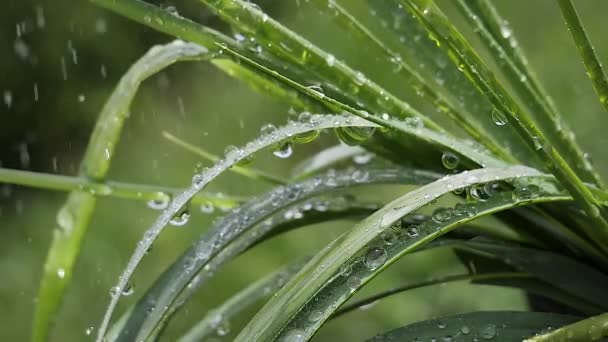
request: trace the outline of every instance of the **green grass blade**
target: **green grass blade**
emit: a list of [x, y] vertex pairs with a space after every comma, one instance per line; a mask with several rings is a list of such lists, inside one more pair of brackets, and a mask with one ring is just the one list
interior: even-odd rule
[[[574, 134], [563, 121], [556, 108], [549, 105], [550, 99], [542, 89], [530, 70], [520, 49], [517, 48], [518, 44], [510, 28], [504, 24], [493, 23], [493, 32], [484, 25], [495, 16], [484, 16], [485, 11], [478, 11], [476, 6], [468, 6], [470, 2], [484, 4], [486, 9], [490, 6], [486, 0], [458, 0], [455, 4], [488, 50], [518, 96], [533, 113], [540, 130], [547, 135], [549, 140], [554, 143], [554, 148], [559, 149], [568, 162], [584, 181], [592, 182], [599, 186], [603, 186], [599, 176], [574, 139]], [[496, 36], [496, 25], [500, 32], [501, 36]], [[511, 56], [521, 56], [516, 59]], [[509, 50], [504, 49], [507, 45]], [[487, 20], [482, 21], [481, 17]]]
[[[117, 198], [141, 201], [163, 201], [183, 191], [183, 189], [174, 188], [151, 185], [135, 184], [111, 181], [100, 182], [96, 182], [86, 178], [43, 173], [20, 170], [16, 170], [0, 168], [0, 183], [5, 183], [43, 189], [68, 192], [77, 191], [82, 191], [97, 196]], [[203, 192], [193, 198], [192, 203], [197, 204], [211, 203], [215, 206], [222, 208], [231, 208], [247, 199], [244, 197], [230, 196]]]
[[547, 330], [556, 326], [572, 323], [579, 318], [551, 313], [506, 311], [481, 311], [461, 314], [414, 323], [371, 338], [368, 342], [399, 341], [411, 340], [418, 338], [422, 341], [439, 340], [448, 339], [456, 339], [460, 341], [482, 341], [486, 340], [507, 341], [521, 341], [527, 337]]
[[[270, 17], [256, 6], [249, 2], [240, 0], [222, 0], [218, 1], [200, 0], [224, 19], [243, 32], [254, 35], [261, 43], [281, 42], [281, 44], [267, 44], [271, 53], [282, 59], [290, 62], [326, 79], [328, 84], [332, 84], [331, 89], [338, 89], [357, 99], [368, 107], [373, 113], [389, 113], [398, 117], [416, 117], [421, 119], [428, 128], [438, 130], [439, 126], [393, 95], [360, 73], [352, 69], [340, 60], [332, 60], [332, 56]], [[352, 80], [361, 80], [356, 82]]]
[[608, 312], [600, 315], [584, 319], [579, 321], [552, 331], [525, 339], [524, 342], [557, 342], [561, 341], [582, 342], [599, 341], [604, 337], [608, 337]]
[[492, 104], [508, 118], [511, 125], [526, 142], [530, 148], [535, 149], [539, 157], [543, 159], [549, 169], [563, 184], [578, 202], [587, 215], [592, 227], [583, 226], [588, 237], [599, 242], [604, 252], [608, 253], [608, 248], [603, 246], [608, 239], [608, 223], [602, 215], [599, 207], [600, 203], [586, 187], [576, 173], [553, 144], [536, 125], [532, 118], [520, 108], [520, 107], [498, 81], [492, 73], [458, 31], [450, 23], [441, 11], [433, 3], [426, 0], [399, 0], [408, 11], [417, 18], [424, 25], [440, 46], [444, 46], [454, 58], [454, 62], [464, 66], [463, 70], [481, 93], [488, 97]]
[[[297, 334], [308, 340], [313, 335], [326, 319], [360, 287], [401, 256], [427, 243], [462, 224], [479, 217], [527, 203], [566, 200], [570, 197], [557, 190], [554, 184], [549, 187], [552, 178], [526, 167], [509, 167], [502, 169], [481, 169], [446, 177], [410, 192], [385, 206], [344, 234], [316, 255], [250, 322], [241, 332], [236, 340], [241, 341], [256, 339], [268, 341], [284, 338]], [[400, 223], [403, 218], [451, 191], [489, 182], [516, 181], [520, 177], [529, 177], [545, 184], [533, 197], [520, 198], [521, 188], [500, 192], [486, 201], [452, 209], [438, 208], [433, 212], [433, 219], [414, 226], [402, 227]], [[399, 243], [387, 244], [382, 234], [394, 232], [399, 236]], [[306, 319], [313, 310], [319, 321], [311, 322]]]
[[515, 163], [516, 159], [493, 141], [491, 135], [483, 134], [482, 126], [477, 122], [473, 116], [464, 113], [456, 104], [454, 100], [444, 95], [434, 82], [426, 79], [420, 74], [385, 43], [374, 34], [343, 7], [334, 1], [326, 0], [313, 0], [312, 3], [322, 9], [330, 9], [332, 13], [332, 20], [336, 21], [347, 29], [352, 36], [362, 38], [362, 45], [366, 42], [370, 43], [383, 53], [390, 62], [395, 65], [398, 74], [404, 77], [408, 86], [415, 92], [428, 101], [450, 118], [453, 122], [462, 127], [466, 133], [476, 141], [485, 147], [495, 155], [506, 161]]
[[[348, 115], [312, 115], [310, 122], [292, 122], [271, 132], [262, 135], [241, 148], [235, 149], [226, 154], [225, 158], [203, 172], [193, 175], [192, 185], [181, 194], [175, 197], [169, 205], [150, 227], [146, 230], [141, 241], [140, 241], [119, 278], [118, 283], [113, 288], [110, 302], [98, 330], [97, 341], [102, 342], [114, 310], [133, 273], [148, 250], [164, 228], [195, 195], [214, 179], [225, 171], [263, 148], [275, 145], [281, 142], [288, 143], [296, 135], [329, 128], [344, 127], [374, 127], [375, 124], [357, 117]], [[203, 250], [204, 255], [214, 250]]]
[[[282, 185], [286, 184], [286, 181], [266, 172], [250, 167], [245, 167], [236, 165], [229, 169], [235, 173], [254, 180], [262, 180], [277, 185]], [[215, 163], [221, 158], [199, 147], [185, 141], [163, 130], [162, 136], [169, 141], [211, 162]]]
[[[310, 201], [310, 197], [317, 196], [358, 185], [383, 183], [396, 184], [423, 184], [438, 178], [439, 175], [422, 171], [401, 169], [366, 170], [341, 172], [332, 172], [278, 189], [256, 198], [245, 204], [236, 211], [222, 218], [187, 250], [158, 280], [152, 288], [138, 303], [132, 319], [124, 333], [124, 341], [145, 339], [162, 320], [174, 303], [184, 302], [176, 299], [178, 295], [187, 298], [222, 265], [265, 238], [283, 229], [285, 225], [301, 215], [309, 216], [316, 211], [326, 216], [336, 209], [349, 209], [349, 201], [342, 199], [333, 206], [331, 201], [317, 200]], [[196, 285], [189, 284], [198, 272]], [[300, 206], [290, 207], [298, 203], [309, 200]]]
[[563, 17], [576, 45], [586, 70], [586, 74], [592, 82], [594, 88], [604, 109], [608, 112], [608, 79], [598, 58], [573, 4], [570, 0], [556, 0], [559, 6]]
[[416, 289], [438, 285], [447, 284], [453, 282], [470, 282], [493, 279], [511, 279], [528, 278], [532, 276], [524, 272], [490, 272], [491, 273], [468, 274], [470, 273], [463, 274], [443, 276], [411, 283], [380, 292], [347, 305], [341, 308], [332, 315], [329, 319], [334, 319], [358, 309], [366, 305], [369, 305], [387, 297], [397, 294]]
[[[81, 175], [90, 179], [98, 181], [104, 181], [125, 121], [128, 117], [130, 104], [140, 84], [148, 77], [169, 65], [181, 60], [198, 60], [207, 56], [208, 50], [197, 45], [180, 41], [176, 41], [166, 45], [152, 47], [147, 54], [137, 61], [121, 79], [116, 88], [102, 109], [81, 163]], [[41, 342], [47, 339], [50, 325], [59, 308], [64, 291], [71, 279], [73, 266], [80, 249], [81, 243], [86, 232], [95, 206], [96, 196], [85, 192], [72, 192], [58, 214], [57, 224], [44, 266], [34, 320], [32, 341]]]

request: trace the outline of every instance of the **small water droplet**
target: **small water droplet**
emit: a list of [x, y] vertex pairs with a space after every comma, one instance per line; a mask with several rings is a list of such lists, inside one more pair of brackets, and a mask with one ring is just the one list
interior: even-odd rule
[[380, 247], [371, 247], [367, 252], [364, 259], [364, 263], [369, 269], [373, 271], [380, 267], [387, 261], [388, 255], [385, 249]]
[[356, 275], [352, 275], [346, 280], [346, 284], [350, 289], [355, 290], [358, 288], [361, 283], [361, 279]]
[[331, 67], [334, 66], [335, 62], [336, 61], [335, 56], [334, 56], [330, 54], [326, 57], [326, 61], [327, 65]]
[[134, 286], [132, 284], [128, 284], [124, 290], [122, 292], [122, 296], [130, 296], [134, 294], [135, 292]]
[[267, 125], [263, 125], [260, 130], [261, 135], [267, 136], [265, 135], [271, 135], [275, 133], [277, 129], [277, 128], [275, 125], [271, 124], [265, 124]]
[[58, 278], [63, 279], [64, 279], [66, 274], [65, 269], [61, 268], [57, 269], [56, 273], [58, 277]]
[[506, 115], [501, 111], [495, 108], [493, 108], [491, 114], [492, 119], [494, 123], [498, 126], [503, 126], [507, 124], [508, 123], [508, 119]]
[[407, 234], [411, 237], [415, 237], [419, 235], [419, 227], [416, 225], [412, 225], [408, 227]]
[[214, 212], [215, 208], [212, 202], [205, 202], [201, 204], [200, 208], [201, 212], [206, 214], [210, 214]]
[[521, 186], [517, 188], [513, 191], [512, 196], [513, 200], [518, 201], [524, 201], [533, 199], [539, 196], [540, 192], [540, 188], [537, 186], [533, 184], [529, 184], [527, 185]]
[[460, 332], [464, 335], [468, 335], [470, 332], [470, 328], [468, 326], [464, 325], [460, 328]]
[[485, 326], [480, 330], [480, 334], [483, 339], [493, 339], [497, 334], [497, 328], [495, 324], [489, 324]]
[[448, 326], [447, 325], [445, 322], [441, 321], [440, 321], [437, 323], [437, 327], [440, 329], [444, 329]]
[[289, 158], [293, 153], [293, 148], [291, 143], [289, 142], [283, 142], [276, 146], [274, 150], [273, 151], [273, 155], [274, 155], [279, 158], [284, 159]]
[[459, 164], [460, 160], [458, 156], [450, 152], [443, 152], [441, 160], [443, 165], [446, 169], [451, 170], [455, 169]]
[[370, 153], [362, 153], [364, 154], [359, 154], [354, 156], [353, 159], [354, 163], [361, 165], [367, 164], [368, 163], [374, 158], [374, 154]]
[[171, 198], [168, 194], [160, 192], [157, 195], [158, 198], [147, 202], [147, 206], [152, 209], [157, 210], [163, 210], [167, 208], [170, 202]]
[[91, 326], [86, 329], [85, 330], [85, 335], [87, 336], [91, 336], [94, 330], [94, 328], [95, 327]]
[[225, 336], [230, 333], [230, 322], [224, 319], [217, 325], [216, 330], [218, 336]]

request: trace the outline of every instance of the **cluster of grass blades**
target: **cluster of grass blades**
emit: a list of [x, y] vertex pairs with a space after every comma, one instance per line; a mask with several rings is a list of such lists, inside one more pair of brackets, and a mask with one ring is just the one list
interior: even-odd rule
[[[394, 94], [373, 79], [271, 18], [255, 3], [243, 0], [200, 0], [200, 5], [212, 11], [239, 34], [233, 37], [141, 0], [90, 0], [97, 5], [179, 39], [151, 49], [123, 77], [101, 113], [81, 165], [81, 178], [0, 169], [0, 181], [71, 192], [58, 215], [58, 224], [46, 261], [35, 313], [32, 341], [45, 341], [67, 285], [98, 196], [113, 196], [146, 201], [162, 212], [144, 234], [111, 293], [110, 303], [96, 331], [96, 341], [153, 341], [161, 339], [174, 314], [224, 265], [269, 238], [320, 222], [347, 218], [356, 224], [315, 254], [298, 260], [241, 290], [184, 331], [180, 341], [198, 341], [220, 332], [232, 317], [272, 295], [236, 337], [237, 341], [305, 341], [311, 339], [324, 323], [360, 306], [411, 289], [459, 281], [516, 288], [541, 296], [570, 309], [570, 315], [547, 312], [473, 312], [416, 323], [377, 335], [371, 341], [405, 340], [596, 341], [608, 335], [608, 264], [608, 191], [540, 82], [529, 67], [513, 33], [489, 0], [455, 0], [453, 4], [477, 37], [465, 37], [432, 0], [366, 0], [375, 21], [389, 15], [395, 23], [379, 35], [349, 11], [348, 1], [320, 0], [301, 1], [303, 6], [316, 6], [362, 45], [377, 52], [412, 94], [418, 94], [422, 102], [435, 108], [443, 120], [436, 120]], [[221, 158], [164, 131], [164, 138], [215, 164], [193, 175], [190, 188], [176, 189], [106, 181], [106, 175], [137, 87], [148, 77], [177, 61], [210, 62], [221, 71], [301, 111], [300, 116], [280, 127], [263, 126], [260, 136], [243, 146], [229, 148]], [[131, 277], [148, 250], [167, 224], [182, 225], [188, 221], [187, 205], [194, 202], [234, 209], [218, 220], [172, 263], [119, 319], [114, 308], [129, 288]], [[402, 257], [438, 248], [452, 248], [469, 273], [426, 279], [414, 279], [357, 302], [345, 304], [361, 287]], [[343, 144], [326, 149], [299, 165], [286, 180], [250, 166], [249, 162], [256, 152], [269, 148], [279, 157], [288, 157], [295, 145], [313, 141], [322, 130], [333, 130]], [[571, 0], [556, 0], [600, 100], [607, 109], [608, 82]], [[271, 183], [275, 188], [254, 198], [220, 197], [201, 191], [219, 175], [229, 170], [255, 181]], [[411, 189], [389, 203], [372, 203], [344, 194], [342, 190], [379, 184], [408, 184]], [[478, 218], [493, 214], [502, 224], [495, 227], [475, 224]]]

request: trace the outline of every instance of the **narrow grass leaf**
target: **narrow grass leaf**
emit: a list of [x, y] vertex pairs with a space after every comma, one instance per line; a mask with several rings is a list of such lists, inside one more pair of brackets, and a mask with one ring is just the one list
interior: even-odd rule
[[552, 331], [544, 333], [540, 335], [534, 336], [524, 340], [524, 342], [557, 342], [561, 341], [584, 342], [606, 340], [602, 338], [608, 337], [608, 312], [597, 316], [587, 318]]

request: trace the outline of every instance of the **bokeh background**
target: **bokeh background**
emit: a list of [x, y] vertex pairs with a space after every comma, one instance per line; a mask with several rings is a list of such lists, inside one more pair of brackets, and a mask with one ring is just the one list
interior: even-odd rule
[[[152, 45], [170, 41], [171, 38], [82, 1], [4, 0], [0, 12], [0, 167], [70, 175], [75, 175], [88, 138], [103, 103], [127, 68]], [[163, 130], [220, 155], [228, 144], [240, 145], [255, 137], [264, 123], [284, 124], [288, 117], [289, 107], [252, 90], [206, 63], [184, 63], [173, 66], [145, 82], [136, 98], [109, 175], [111, 180], [178, 187], [188, 184], [197, 163], [209, 164], [161, 137]], [[577, 138], [605, 177], [608, 173], [606, 153], [608, 116], [600, 107], [555, 3], [550, 0], [520, 1], [495, 1], [512, 26], [534, 69], [577, 134]], [[55, 216], [67, 194], [4, 184], [0, 181], [0, 341], [23, 341], [29, 336], [41, 270], [55, 224]], [[96, 327], [109, 300], [109, 291], [146, 226], [159, 214], [141, 202], [101, 198], [97, 208], [52, 335], [52, 341], [89, 341], [86, 330]], [[452, 284], [404, 293], [326, 324], [315, 340], [360, 340], [406, 323], [444, 314], [475, 310], [526, 308], [525, 298], [518, 291], [461, 284]], [[308, 229], [302, 229], [263, 244], [235, 260], [198, 294], [171, 323], [167, 342], [236, 290], [300, 255], [310, 254], [350, 227], [353, 222], [335, 222]], [[303, 0], [269, 1], [258, 2], [274, 17], [347, 62], [365, 70], [370, 77], [386, 74], [386, 64], [375, 59], [374, 54], [347, 37], [345, 32]], [[194, 209], [187, 227], [168, 228], [145, 259], [134, 280], [135, 295], [125, 298], [121, 310], [136, 300], [155, 277], [222, 211], [206, 214]], [[406, 257], [364, 289], [363, 293], [407, 282], [412, 276], [459, 273], [450, 252], [441, 251]], [[608, 65], [608, 42], [605, 31], [608, 1], [588, 0], [575, 2], [602, 61]], [[277, 159], [268, 152], [257, 156], [254, 166], [284, 176], [299, 161], [338, 141], [327, 133], [313, 143], [299, 146], [288, 160]], [[269, 185], [226, 173], [207, 189], [229, 195], [249, 196], [268, 190]], [[181, 14], [227, 32], [231, 31], [195, 0], [156, 2], [163, 6], [175, 6]], [[398, 96], [409, 97], [409, 89], [394, 79], [379, 76]], [[231, 340], [255, 310], [247, 310], [247, 315], [231, 322], [231, 332], [221, 340]], [[365, 0], [344, 0], [343, 4], [366, 17]], [[382, 188], [382, 199], [389, 200], [405, 189]], [[455, 13], [448, 1], [440, 1], [447, 13]]]

